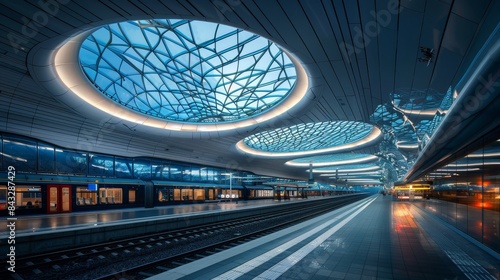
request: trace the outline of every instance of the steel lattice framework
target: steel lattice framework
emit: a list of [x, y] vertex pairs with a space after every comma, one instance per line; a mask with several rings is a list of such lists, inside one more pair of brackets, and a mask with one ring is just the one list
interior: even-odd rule
[[171, 20], [157, 19], [121, 22], [104, 26], [93, 32], [82, 44], [79, 55], [80, 62], [86, 76], [97, 89], [113, 101], [137, 112], [166, 120], [191, 123], [218, 123], [242, 120], [258, 115], [271, 109], [287, 98], [295, 85], [297, 77], [295, 67], [286, 53], [276, 44], [258, 35], [236, 28], [220, 24], [191, 20]]
[[353, 143], [363, 139], [369, 135], [373, 129], [373, 125], [361, 122], [347, 121], [333, 121], [329, 122], [324, 122], [300, 124], [288, 127], [280, 128], [255, 134], [244, 139], [244, 143], [249, 147], [256, 150], [281, 153], [288, 152], [296, 152], [317, 150], [327, 148]]

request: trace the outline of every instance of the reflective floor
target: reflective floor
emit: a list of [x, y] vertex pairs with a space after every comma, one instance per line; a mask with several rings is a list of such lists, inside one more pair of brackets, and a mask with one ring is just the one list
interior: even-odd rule
[[151, 279], [304, 279], [469, 279], [500, 279], [500, 259], [489, 254], [452, 230], [442, 222], [411, 202], [393, 201], [391, 196], [376, 195], [364, 200], [293, 227], [216, 254], [166, 272]]
[[[236, 208], [247, 207], [280, 203], [288, 203], [291, 201], [256, 200], [254, 201], [247, 201], [211, 203], [166, 206], [151, 208], [134, 208], [96, 211], [65, 213], [63, 214], [18, 216], [16, 223], [16, 233], [19, 235], [25, 233], [54, 231], [55, 230], [65, 228], [79, 228], [90, 227], [103, 224], [118, 223], [125, 221], [152, 219], [158, 216], [171, 215], [180, 215], [203, 211], [224, 211]], [[8, 228], [0, 228], [0, 237], [8, 235]]]

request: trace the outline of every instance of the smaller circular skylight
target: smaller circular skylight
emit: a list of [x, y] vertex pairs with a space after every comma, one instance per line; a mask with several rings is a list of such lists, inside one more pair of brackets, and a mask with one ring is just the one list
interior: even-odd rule
[[240, 151], [251, 154], [272, 157], [309, 155], [357, 148], [362, 145], [372, 142], [381, 134], [380, 129], [370, 124], [360, 122], [348, 121], [333, 121], [329, 122], [307, 123], [262, 132], [249, 136], [238, 142], [237, 147]]
[[334, 154], [315, 156], [300, 158], [291, 160], [286, 162], [287, 165], [294, 166], [302, 167], [309, 166], [310, 162], [314, 167], [349, 164], [373, 161], [378, 159], [378, 157], [373, 155], [367, 154], [344, 153], [340, 154]]

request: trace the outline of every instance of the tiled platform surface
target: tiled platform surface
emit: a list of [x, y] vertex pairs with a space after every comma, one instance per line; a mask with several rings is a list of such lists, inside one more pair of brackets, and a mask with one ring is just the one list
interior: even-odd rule
[[358, 202], [292, 228], [284, 230], [163, 273], [149, 279], [315, 279], [490, 279], [500, 279], [500, 261], [497, 255], [489, 254], [452, 230], [441, 221], [427, 214], [410, 202], [393, 201], [392, 197], [377, 195], [364, 200], [365, 204]]

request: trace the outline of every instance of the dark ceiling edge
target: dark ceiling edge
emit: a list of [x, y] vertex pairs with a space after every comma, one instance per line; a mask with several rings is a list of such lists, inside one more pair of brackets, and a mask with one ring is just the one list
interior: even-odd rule
[[[456, 87], [459, 96], [438, 128], [420, 154], [413, 166], [404, 177], [403, 182], [411, 182], [418, 179], [426, 173], [450, 163], [458, 154], [462, 154], [474, 148], [478, 149], [487, 142], [495, 141], [495, 137], [500, 129], [500, 117], [498, 113], [500, 109], [500, 101], [497, 97], [500, 90], [500, 54], [500, 25], [498, 25], [462, 79]], [[495, 116], [494, 122], [491, 121], [491, 116]], [[481, 127], [480, 132], [476, 127]]]

